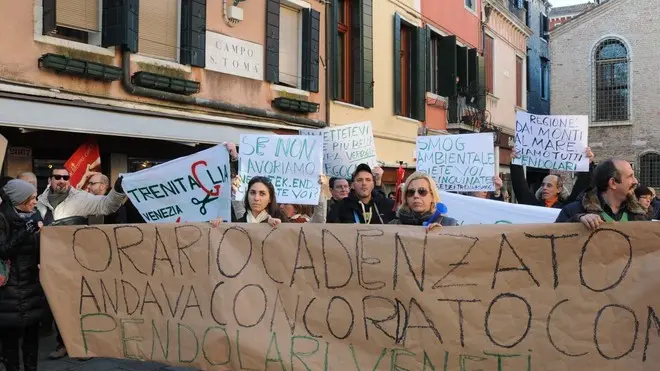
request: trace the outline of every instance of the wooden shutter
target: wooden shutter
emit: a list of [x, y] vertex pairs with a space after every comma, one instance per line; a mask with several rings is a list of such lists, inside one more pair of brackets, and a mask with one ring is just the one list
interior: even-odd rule
[[205, 51], [206, 45], [206, 0], [182, 0], [181, 12], [180, 63], [194, 66], [204, 68], [206, 59]]
[[484, 58], [485, 56], [485, 75], [486, 79], [485, 84], [486, 88], [489, 93], [494, 93], [494, 61], [493, 57], [494, 49], [494, 39], [488, 35], [485, 35]]
[[302, 89], [312, 92], [319, 92], [319, 59], [320, 37], [320, 13], [312, 9], [303, 9], [302, 52]]
[[56, 0], [43, 0], [42, 8], [43, 12], [42, 23], [43, 21], [42, 34], [49, 34], [55, 31], [57, 26], [56, 21]]
[[477, 59], [478, 55], [478, 51], [476, 48], [468, 49], [468, 96], [470, 99], [474, 99], [473, 103], [476, 103], [476, 100], [479, 94], [484, 94], [484, 91], [479, 90], [478, 75], [478, 63]]
[[[331, 78], [327, 83], [331, 83], [331, 95], [330, 99], [337, 100], [343, 97], [343, 92], [339, 92], [339, 84], [340, 64], [344, 62], [339, 60], [339, 41], [338, 32], [339, 11], [344, 11], [338, 9], [339, 5], [338, 0], [332, 0], [331, 7], [331, 19], [328, 29], [330, 33], [329, 38], [331, 55], [329, 59]], [[349, 83], [347, 80], [343, 83]]]
[[266, 63], [265, 74], [265, 80], [274, 83], [279, 82], [279, 41], [280, 9], [280, 0], [267, 0], [266, 17], [266, 54], [265, 59]]
[[486, 110], [486, 99], [487, 95], [486, 88], [486, 75], [487, 77], [486, 68], [486, 63], [485, 58], [481, 56], [477, 56], [478, 76], [477, 78], [478, 84], [477, 106], [481, 110]]
[[300, 10], [286, 6], [280, 6], [279, 46], [280, 50], [279, 57], [279, 82], [292, 87], [300, 88], [299, 81], [299, 50], [301, 45], [300, 40], [300, 29], [299, 24], [300, 14]]
[[441, 37], [438, 43], [439, 47], [438, 56], [439, 61], [438, 62], [439, 66], [438, 70], [439, 74], [439, 95], [449, 98], [454, 98], [457, 94], [457, 83], [456, 85], [457, 67], [456, 36], [452, 35], [451, 36]]
[[424, 62], [426, 67], [426, 74], [427, 78], [426, 85], [426, 89], [428, 92], [432, 92], [432, 87], [431, 80], [433, 75], [430, 70], [434, 67], [430, 64], [432, 63], [431, 56], [432, 52], [431, 51], [432, 45], [431, 34], [431, 30], [427, 24], [424, 27], [425, 40], [426, 48], [426, 54]]
[[394, 41], [393, 50], [394, 70], [393, 68], [394, 104], [394, 115], [402, 115], [402, 90], [401, 81], [402, 69], [400, 52], [401, 54], [401, 19], [399, 15], [395, 13], [394, 18], [393, 39]]
[[411, 100], [411, 118], [421, 121], [425, 121], [426, 99], [426, 88], [427, 80], [426, 76], [427, 44], [426, 29], [417, 27], [413, 31], [413, 50], [411, 74], [412, 83]]
[[352, 33], [358, 37], [354, 40], [353, 47], [355, 56], [354, 61], [355, 71], [353, 77], [354, 91], [354, 103], [366, 108], [370, 108], [374, 106], [373, 80], [373, 26], [372, 22], [373, 6], [372, 0], [350, 0], [359, 2], [354, 8], [356, 11], [356, 16], [351, 18], [356, 19], [355, 26]]
[[522, 90], [523, 80], [523, 61], [521, 57], [516, 56], [516, 105], [521, 108], [523, 104], [522, 99], [522, 94], [523, 88]]
[[140, 0], [139, 23], [139, 53], [142, 54], [170, 60], [177, 60], [178, 17], [179, 10], [177, 0]]
[[103, 0], [102, 35], [102, 47], [116, 46], [120, 46], [125, 50], [135, 53], [138, 51], [139, 9], [139, 0]]
[[56, 0], [56, 22], [58, 26], [80, 30], [96, 32], [100, 31], [100, 0]]
[[467, 49], [466, 47], [456, 46], [456, 61], [457, 65], [456, 72], [459, 79], [459, 84], [461, 93], [466, 93], [469, 83], [468, 82], [468, 60]]

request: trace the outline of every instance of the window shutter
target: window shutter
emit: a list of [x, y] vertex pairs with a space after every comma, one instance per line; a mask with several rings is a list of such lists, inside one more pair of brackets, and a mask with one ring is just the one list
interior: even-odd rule
[[457, 65], [456, 72], [460, 79], [459, 84], [461, 94], [467, 91], [469, 85], [468, 74], [468, 61], [467, 48], [458, 46], [456, 46], [456, 61]]
[[312, 92], [319, 92], [319, 58], [320, 36], [320, 13], [312, 9], [305, 9], [303, 13], [302, 48], [302, 89]]
[[96, 32], [100, 31], [99, 6], [99, 0], [56, 0], [56, 21], [57, 25], [73, 29], [87, 31]]
[[333, 100], [337, 100], [340, 96], [338, 80], [339, 80], [339, 66], [341, 62], [339, 59], [338, 36], [339, 5], [338, 0], [332, 0], [331, 9], [331, 20], [328, 28], [330, 33], [329, 38], [331, 51], [330, 62], [331, 80], [326, 83], [331, 83], [331, 92], [332, 96], [330, 98]]
[[431, 31], [428, 25], [425, 25], [424, 29], [425, 39], [426, 51], [426, 55], [424, 61], [425, 61], [427, 78], [426, 85], [426, 91], [431, 92], [432, 87], [431, 82], [431, 70], [434, 66], [431, 66], [431, 46], [432, 48], [431, 39]]
[[280, 0], [267, 0], [266, 19], [266, 54], [265, 59], [266, 63], [265, 74], [265, 80], [274, 83], [279, 82], [279, 35], [280, 13]]
[[135, 53], [138, 51], [139, 12], [139, 0], [103, 0], [102, 19], [102, 47], [119, 46], [123, 49]]
[[411, 75], [412, 85], [412, 93], [411, 114], [412, 118], [421, 121], [425, 121], [426, 97], [426, 87], [427, 83], [426, 72], [427, 41], [426, 37], [427, 33], [425, 28], [415, 28], [413, 46], [413, 58]]
[[[178, 6], [178, 0], [140, 0], [139, 27], [139, 54], [175, 61], [179, 53], [177, 46], [179, 13]], [[182, 33], [181, 42], [182, 47], [181, 50], [184, 50], [185, 41], [184, 33]], [[183, 21], [181, 29], [189, 28]], [[182, 9], [186, 9], [186, 0], [182, 4]], [[187, 12], [182, 11], [182, 20]]]
[[439, 43], [439, 52], [438, 50], [439, 60], [439, 95], [450, 98], [457, 96], [457, 83], [456, 85], [457, 67], [456, 36], [453, 35], [440, 38]]
[[205, 68], [206, 28], [206, 0], [181, 0], [181, 25], [180, 44], [181, 48], [180, 53], [180, 63]]
[[360, 9], [361, 30], [360, 37], [361, 38], [359, 46], [362, 54], [359, 66], [360, 76], [359, 82], [360, 84], [361, 99], [356, 103], [362, 107], [369, 108], [374, 106], [373, 92], [374, 90], [373, 81], [373, 28], [372, 18], [373, 10], [373, 4], [372, 0], [362, 0], [359, 5]]
[[394, 69], [393, 73], [394, 83], [393, 81], [394, 89], [394, 115], [402, 115], [402, 109], [401, 100], [402, 94], [401, 79], [402, 67], [400, 62], [401, 42], [401, 19], [399, 15], [395, 13], [394, 18], [394, 38], [393, 36], [394, 44], [393, 56], [394, 62]]
[[474, 99], [475, 104], [478, 96], [484, 93], [478, 89], [478, 61], [477, 63], [478, 52], [476, 48], [468, 49], [468, 94], [469, 98]]
[[478, 86], [477, 107], [481, 110], [486, 110], [486, 98], [487, 94], [486, 89], [486, 62], [484, 56], [477, 56], [478, 74], [477, 78]]
[[55, 31], [57, 26], [56, 21], [56, 0], [43, 0], [43, 6], [42, 4], [43, 14], [43, 23], [42, 34], [46, 35], [51, 33]]

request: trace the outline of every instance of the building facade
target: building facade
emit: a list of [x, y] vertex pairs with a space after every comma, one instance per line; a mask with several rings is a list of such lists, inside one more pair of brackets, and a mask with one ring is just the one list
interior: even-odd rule
[[598, 4], [595, 2], [586, 2], [584, 3], [567, 6], [552, 8], [549, 15], [550, 19], [549, 30], [551, 31], [574, 18], [589, 10]]
[[527, 58], [526, 62], [527, 78], [527, 111], [531, 113], [546, 115], [550, 115], [550, 75], [549, 28], [549, 19], [548, 14], [550, 7], [548, 0], [524, 0], [525, 16], [526, 25], [534, 32], [527, 40]]
[[660, 15], [660, 9], [651, 2], [636, 0], [610, 0], [588, 11], [576, 19], [555, 29], [551, 34], [552, 87], [551, 104], [553, 113], [584, 115], [589, 115], [589, 143], [598, 161], [615, 156], [627, 160], [633, 164], [641, 185], [660, 187], [660, 132], [657, 103], [660, 99], [660, 91], [658, 87], [658, 69], [657, 36], [660, 31], [660, 25], [655, 21]]
[[99, 142], [104, 172], [114, 179], [122, 172], [132, 171], [198, 151], [218, 143], [237, 142], [242, 133], [296, 133], [299, 128], [322, 128], [327, 122], [325, 69], [320, 62], [325, 60], [325, 4], [310, 0], [251, 0], [234, 6], [232, 1], [196, 0], [28, 0], [0, 2], [0, 33], [7, 36], [0, 39], [0, 131], [10, 142], [3, 173], [11, 177], [22, 171], [35, 171], [43, 188], [51, 167], [63, 164], [79, 146], [91, 136]]

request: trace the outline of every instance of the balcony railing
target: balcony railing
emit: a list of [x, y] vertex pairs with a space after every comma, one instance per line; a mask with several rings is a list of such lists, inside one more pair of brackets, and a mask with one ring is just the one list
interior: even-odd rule
[[527, 11], [522, 7], [518, 7], [517, 2], [518, 4], [518, 0], [508, 0], [507, 3], [509, 11], [511, 12], [517, 17], [524, 22], [526, 22], [527, 15]]
[[449, 129], [458, 129], [467, 130], [475, 132], [479, 131], [485, 119], [484, 117], [484, 112], [477, 106], [476, 102], [471, 101], [470, 99], [463, 96], [459, 96], [448, 101], [448, 113]]

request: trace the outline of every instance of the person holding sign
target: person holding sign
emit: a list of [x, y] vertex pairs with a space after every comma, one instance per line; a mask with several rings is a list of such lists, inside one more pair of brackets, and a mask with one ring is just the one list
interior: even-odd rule
[[594, 230], [604, 223], [611, 222], [646, 221], [650, 220], [646, 214], [646, 212], [635, 196], [635, 190], [638, 184], [631, 166], [629, 162], [619, 159], [608, 159], [595, 168], [592, 186], [587, 190], [581, 200], [575, 201], [564, 207], [556, 219], [556, 223], [568, 222], [573, 223], [580, 222], [590, 229]]
[[[282, 223], [284, 217], [281, 212], [276, 199], [276, 194], [274, 186], [267, 177], [262, 177], [258, 176], [251, 179], [248, 183], [247, 190], [244, 200], [245, 213], [240, 217], [231, 222], [246, 223], [268, 223], [272, 228]], [[209, 222], [215, 227], [222, 223], [222, 219], [214, 219]], [[231, 215], [234, 219], [237, 216]]]
[[[530, 191], [521, 165], [511, 164], [511, 178], [514, 192], [519, 204], [556, 208], [562, 208], [563, 206], [576, 200], [581, 193], [589, 186], [590, 178], [593, 168], [593, 163], [594, 155], [589, 147], [586, 147], [585, 151], [590, 163], [590, 172], [580, 172], [570, 195], [564, 186], [561, 178], [556, 175], [547, 175], [543, 180], [542, 186], [535, 192]], [[515, 147], [512, 152], [512, 157], [515, 158], [519, 155]]]
[[484, 199], [489, 199], [499, 201], [504, 201], [504, 195], [501, 190], [503, 186], [503, 181], [499, 175], [495, 175], [492, 179], [493, 179], [493, 183], [495, 187], [495, 191], [493, 192], [483, 191], [479, 191], [469, 192], [468, 195], [474, 197]]
[[327, 223], [345, 223], [368, 224], [387, 224], [395, 218], [394, 211], [394, 201], [386, 198], [382, 192], [375, 189], [374, 175], [370, 167], [366, 164], [362, 163], [356, 167], [351, 179], [352, 183], [352, 190], [347, 197], [333, 206], [327, 219]]
[[[403, 195], [405, 199], [404, 203], [398, 209], [396, 218], [388, 224], [411, 225], [420, 226], [429, 221], [436, 211], [436, 206], [440, 201], [440, 196], [435, 181], [429, 176], [422, 172], [415, 172], [408, 177], [403, 187]], [[456, 220], [447, 216], [441, 215], [437, 220], [428, 224], [427, 229], [430, 230], [439, 226], [454, 226], [458, 225]]]

